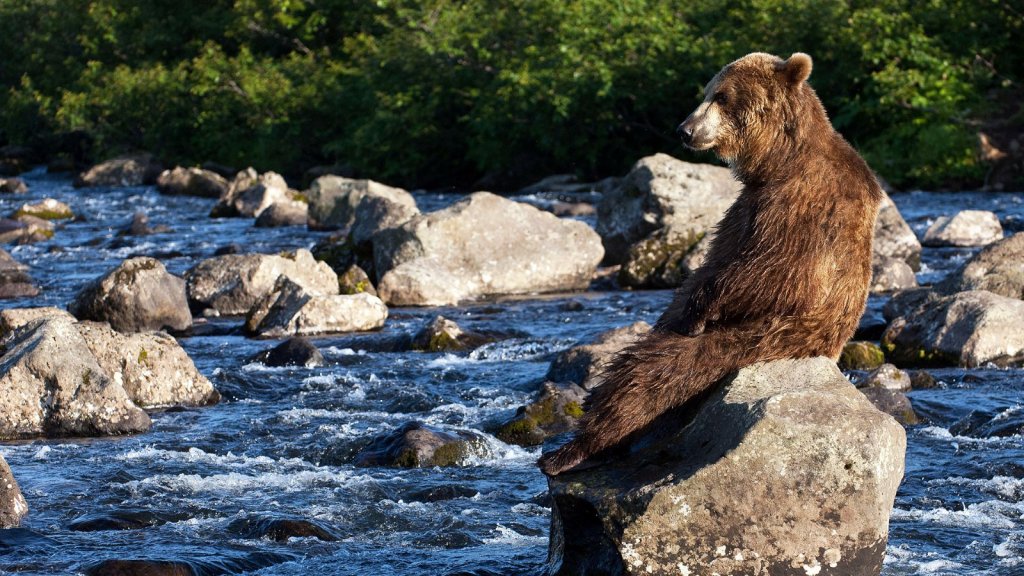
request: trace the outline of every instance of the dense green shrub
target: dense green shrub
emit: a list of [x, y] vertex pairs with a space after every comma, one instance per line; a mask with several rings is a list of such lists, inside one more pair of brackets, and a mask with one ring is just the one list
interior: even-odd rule
[[816, 58], [812, 81], [840, 129], [887, 179], [898, 185], [975, 185], [983, 175], [975, 152], [978, 124], [986, 118], [989, 92], [1017, 88], [1024, 68], [1018, 48], [1023, 18], [1010, 3], [989, 0], [927, 1], [701, 0], [688, 1], [442, 0], [0, 0], [0, 130], [13, 142], [27, 143], [44, 133], [83, 129], [95, 136], [98, 156], [136, 147], [152, 151], [172, 162], [215, 161], [294, 173], [316, 163], [347, 163], [364, 175], [407, 185], [464, 185], [483, 177], [488, 186], [510, 186], [548, 173], [571, 171], [587, 178], [621, 173], [638, 157], [658, 150], [683, 154], [671, 131], [698, 102], [704, 84], [724, 63], [755, 49], [784, 55], [800, 49]]

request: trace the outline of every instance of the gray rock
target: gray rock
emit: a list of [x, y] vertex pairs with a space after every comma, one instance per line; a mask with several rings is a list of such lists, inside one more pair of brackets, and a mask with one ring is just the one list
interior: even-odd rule
[[0, 194], [20, 194], [28, 192], [28, 187], [22, 179], [18, 178], [0, 178]]
[[358, 265], [350, 265], [339, 277], [339, 292], [346, 295], [351, 294], [366, 293], [377, 297], [377, 293], [368, 275]]
[[910, 375], [892, 364], [884, 364], [870, 372], [857, 381], [856, 384], [859, 388], [880, 388], [900, 392], [905, 392], [911, 390], [912, 386]]
[[922, 303], [907, 314], [891, 321], [882, 338], [882, 346], [890, 360], [901, 366], [954, 366], [977, 367], [990, 362], [999, 365], [1016, 365], [1024, 361], [1024, 301], [1004, 297], [985, 291], [969, 291], [941, 297], [927, 293]]
[[868, 387], [861, 390], [865, 397], [879, 410], [891, 416], [902, 425], [911, 426], [920, 423], [920, 419], [914, 410], [908, 397], [901, 391], [888, 389], [880, 387]]
[[332, 175], [325, 175], [316, 179], [307, 192], [309, 203], [309, 227], [313, 229], [348, 229], [356, 222], [356, 209], [364, 197], [380, 197], [418, 213], [414, 199], [407, 191], [389, 186], [370, 180], [358, 180]]
[[257, 217], [265, 210], [274, 204], [280, 202], [286, 202], [292, 200], [287, 184], [282, 176], [274, 172], [267, 172], [259, 175], [252, 167], [238, 173], [211, 212], [210, 217], [231, 217], [235, 216], [250, 217]]
[[171, 230], [168, 226], [162, 225], [151, 226], [149, 218], [145, 212], [139, 211], [134, 214], [130, 223], [119, 232], [119, 236], [144, 236], [170, 232]]
[[0, 389], [7, 391], [0, 401], [0, 440], [37, 437], [96, 436], [136, 433], [149, 429], [150, 420], [146, 413], [133, 403], [123, 388], [111, 379], [98, 363], [74, 322], [62, 317], [46, 317], [32, 321], [6, 337], [3, 342], [4, 355], [0, 360]]
[[[553, 501], [549, 572], [560, 574], [763, 574], [878, 575], [887, 544], [889, 514], [903, 473], [906, 442], [903, 428], [876, 408], [842, 376], [831, 359], [817, 358], [758, 364], [742, 370], [701, 404], [690, 422], [673, 434], [640, 442], [632, 454], [588, 470], [561, 475], [548, 481]], [[664, 422], [662, 430], [681, 425]]]
[[988, 245], [975, 255], [936, 287], [937, 291], [944, 294], [974, 290], [985, 290], [1002, 296], [1024, 300], [1024, 231], [1002, 240]]
[[0, 529], [6, 529], [18, 527], [22, 518], [28, 513], [28, 505], [12, 472], [4, 458], [0, 455]]
[[316, 295], [307, 293], [301, 286], [282, 276], [273, 291], [254, 305], [247, 316], [245, 328], [250, 334], [276, 338], [294, 335], [307, 335], [327, 333], [340, 333], [373, 330], [382, 327], [388, 315], [388, 309], [380, 299], [365, 293], [350, 295]]
[[298, 226], [305, 226], [307, 222], [307, 216], [308, 206], [303, 202], [295, 200], [282, 200], [274, 203], [261, 212], [257, 218], [254, 225], [257, 227], [275, 227]]
[[174, 338], [163, 332], [147, 332], [131, 334], [122, 334], [112, 330], [106, 323], [82, 322], [76, 327], [102, 369], [111, 376], [115, 384], [121, 385], [135, 404], [144, 408], [175, 406], [204, 406], [214, 404], [219, 401], [220, 395], [209, 380], [198, 371], [190, 357]]
[[69, 305], [68, 309], [77, 319], [107, 322], [116, 330], [123, 332], [151, 331], [165, 328], [178, 331], [187, 330], [192, 324], [192, 317], [186, 296], [184, 280], [167, 272], [163, 264], [154, 258], [140, 257], [126, 260], [112, 270], [83, 287]]
[[915, 270], [919, 269], [920, 263], [921, 245], [913, 231], [903, 218], [891, 198], [886, 194], [881, 204], [874, 232], [873, 250], [875, 257], [880, 259], [891, 258], [903, 260]]
[[927, 246], [953, 246], [964, 247], [983, 246], [1002, 239], [1003, 231], [997, 216], [993, 212], [973, 210], [964, 210], [951, 217], [939, 217], [927, 230], [924, 235], [923, 244]]
[[259, 362], [271, 367], [298, 366], [309, 368], [320, 366], [324, 364], [324, 357], [317, 347], [305, 337], [298, 336], [289, 338], [279, 345], [271, 349], [261, 352], [253, 357], [251, 361]]
[[837, 363], [840, 369], [845, 370], [872, 370], [877, 368], [884, 364], [885, 360], [884, 354], [878, 346], [870, 342], [856, 341], [852, 341], [845, 344]]
[[556, 383], [548, 381], [544, 383], [538, 398], [532, 402], [519, 408], [513, 417], [499, 426], [493, 434], [505, 443], [523, 446], [534, 446], [542, 444], [546, 438], [575, 429], [579, 419], [583, 414], [583, 406], [588, 394], [586, 390], [573, 383]]
[[300, 249], [294, 252], [277, 255], [253, 254], [230, 254], [216, 257], [202, 261], [185, 274], [189, 302], [198, 308], [212, 308], [225, 315], [239, 315], [247, 313], [256, 303], [272, 291], [279, 276], [285, 276], [300, 286], [311, 295], [335, 295], [339, 291], [337, 274], [326, 264], [316, 261], [308, 250]]
[[220, 198], [226, 193], [229, 187], [228, 180], [216, 172], [195, 167], [189, 168], [178, 166], [171, 170], [166, 170], [161, 173], [156, 181], [157, 189], [161, 194], [193, 196], [212, 198]]
[[445, 209], [416, 217], [399, 227], [385, 230], [374, 236], [374, 258], [376, 271], [380, 279], [376, 288], [384, 301], [398, 305], [449, 305], [468, 299], [494, 295], [548, 292], [583, 289], [587, 287], [603, 254], [599, 238], [589, 226], [579, 221], [565, 220], [531, 206], [508, 200], [490, 193], [474, 193]]
[[5, 338], [17, 329], [37, 319], [56, 316], [61, 317], [71, 322], [76, 322], [76, 320], [71, 314], [64, 310], [54, 307], [33, 307], [31, 308], [13, 308], [0, 310], [0, 338]]
[[447, 432], [434, 429], [417, 422], [410, 422], [391, 433], [372, 440], [356, 457], [355, 465], [360, 467], [375, 466], [404, 467], [458, 466], [464, 464], [467, 458], [474, 456], [484, 456], [487, 452], [486, 442], [476, 433], [465, 431]]
[[24, 215], [14, 219], [0, 219], [0, 243], [7, 243], [26, 244], [44, 241], [54, 237], [54, 226], [52, 222], [31, 216]]
[[164, 167], [150, 154], [143, 154], [131, 154], [120, 156], [93, 166], [78, 176], [73, 184], [77, 187], [114, 186], [137, 186], [154, 184]]
[[872, 265], [872, 278], [869, 291], [876, 293], [908, 289], [918, 287], [914, 270], [904, 260], [888, 257], [876, 257]]
[[740, 186], [727, 169], [705, 164], [690, 164], [663, 154], [657, 154], [639, 160], [619, 184], [606, 192], [598, 206], [597, 231], [601, 236], [606, 252], [605, 264], [622, 264], [628, 261], [630, 247], [659, 229], [668, 228], [667, 239], [688, 239], [691, 247], [719, 221], [738, 194]]
[[476, 348], [494, 340], [494, 338], [475, 332], [463, 330], [457, 323], [443, 316], [438, 315], [421, 328], [412, 338], [411, 347], [415, 350], [430, 352], [443, 352], [464, 350]]
[[652, 328], [650, 324], [642, 321], [630, 325], [607, 331], [598, 335], [593, 343], [575, 346], [558, 354], [547, 371], [546, 379], [553, 381], [577, 384], [590, 391], [602, 383], [601, 371], [617, 352], [635, 342]]
[[28, 272], [28, 266], [17, 261], [6, 251], [0, 248], [0, 298], [13, 298], [33, 296], [37, 295], [39, 291]]
[[[399, 226], [407, 222], [419, 214], [419, 211], [414, 204], [398, 202], [383, 196], [365, 195], [359, 200], [355, 210], [354, 221], [351, 226], [350, 238], [354, 245], [359, 248], [369, 245], [375, 234], [381, 231]], [[368, 248], [372, 253], [372, 244]]]
[[[620, 286], [631, 288], [669, 288], [678, 287], [696, 269], [688, 266], [690, 252], [695, 251], [700, 244], [700, 239], [695, 243], [695, 237], [691, 235], [680, 235], [672, 228], [662, 228], [629, 246], [627, 259], [621, 266], [617, 279]], [[694, 258], [704, 261], [702, 255]]]
[[945, 295], [934, 290], [926, 288], [916, 288], [897, 292], [885, 304], [883, 308], [883, 316], [888, 323], [899, 317], [908, 315], [925, 304], [939, 299]]

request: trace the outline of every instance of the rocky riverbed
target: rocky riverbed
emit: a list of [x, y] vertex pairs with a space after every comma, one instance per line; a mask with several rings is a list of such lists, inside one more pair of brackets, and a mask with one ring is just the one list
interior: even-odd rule
[[[85, 572], [110, 559], [176, 562], [202, 574], [539, 574], [545, 570], [550, 513], [546, 481], [533, 464], [541, 449], [504, 443], [491, 433], [535, 396], [557, 354], [615, 327], [653, 321], [671, 297], [667, 290], [618, 291], [599, 281], [591, 291], [497, 298], [465, 305], [430, 308], [389, 307], [383, 328], [375, 332], [310, 336], [323, 359], [274, 368], [252, 358], [280, 341], [247, 338], [241, 318], [207, 313], [177, 339], [222, 398], [215, 405], [151, 410], [152, 427], [143, 434], [110, 438], [29, 440], [0, 445], [30, 508], [18, 529], [0, 530], [0, 571], [33, 574]], [[905, 474], [892, 513], [884, 574], [1019, 574], [1024, 568], [1024, 370], [984, 362], [976, 368], [931, 368], [908, 394], [919, 423], [908, 426]], [[2, 301], [0, 307], [67, 306], [84, 286], [132, 257], [154, 257], [177, 276], [220, 251], [279, 254], [312, 248], [333, 233], [299, 226], [256, 227], [252, 218], [209, 218], [217, 199], [160, 194], [151, 186], [73, 188], [71, 180], [36, 171], [23, 175], [29, 192], [0, 196], [0, 214], [14, 214], [24, 205], [51, 198], [69, 205], [76, 217], [54, 221], [49, 240], [5, 247], [24, 266], [40, 293]], [[967, 209], [993, 211], [1007, 235], [1024, 229], [1024, 193], [894, 193], [901, 214], [920, 239], [941, 218]], [[365, 446], [416, 421], [438, 433], [468, 440], [452, 466], [400, 468], [371, 465]], [[980, 248], [944, 245], [922, 249], [917, 282], [939, 283]], [[435, 351], [436, 337], [414, 347], [412, 337], [439, 314], [457, 322], [475, 344], [463, 351]], [[540, 188], [517, 198], [595, 226], [597, 217], [586, 210], [567, 210], [565, 200], [595, 200], [593, 193], [567, 189], [553, 195]], [[873, 295], [863, 323], [865, 339], [880, 339], [886, 294]], [[462, 196], [413, 194], [419, 211], [426, 214], [457, 202]], [[127, 235], [139, 210], [147, 213], [149, 234]], [[655, 285], [672, 274], [661, 263]], [[279, 189], [280, 197], [295, 203], [296, 194]], [[436, 463], [447, 453], [424, 455]]]

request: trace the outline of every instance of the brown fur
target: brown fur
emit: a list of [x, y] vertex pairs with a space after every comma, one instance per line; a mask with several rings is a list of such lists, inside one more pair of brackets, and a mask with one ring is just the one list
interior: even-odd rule
[[621, 445], [649, 427], [657, 417], [688, 402], [737, 369], [757, 362], [824, 355], [837, 359], [845, 342], [851, 337], [864, 310], [870, 277], [873, 227], [882, 193], [873, 173], [853, 148], [832, 128], [822, 104], [805, 80], [811, 72], [811, 58], [799, 53], [785, 61], [766, 54], [751, 54], [727, 66], [708, 84], [706, 102], [679, 128], [694, 135], [687, 144], [696, 149], [712, 149], [730, 164], [744, 188], [721, 222], [704, 265], [684, 283], [649, 335], [618, 354], [606, 370], [605, 382], [595, 393], [573, 441], [543, 456], [539, 463], [546, 474], [555, 475], [574, 468], [601, 452]]

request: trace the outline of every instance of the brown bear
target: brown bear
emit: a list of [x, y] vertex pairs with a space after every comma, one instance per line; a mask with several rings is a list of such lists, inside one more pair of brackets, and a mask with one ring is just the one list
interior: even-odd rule
[[704, 265], [686, 280], [649, 335], [619, 353], [610, 363], [573, 440], [541, 458], [539, 465], [549, 476], [588, 465], [592, 457], [627, 445], [664, 413], [680, 407], [734, 371], [756, 362], [820, 356], [838, 357], [845, 342], [852, 336], [865, 306], [871, 272], [873, 229], [883, 192], [869, 166], [832, 127], [823, 106], [807, 81], [813, 65], [810, 56], [798, 52], [786, 60], [764, 53], [752, 53], [726, 66], [707, 84], [704, 101], [677, 129], [685, 145], [694, 150], [712, 150], [729, 165], [744, 188], [719, 225]]

